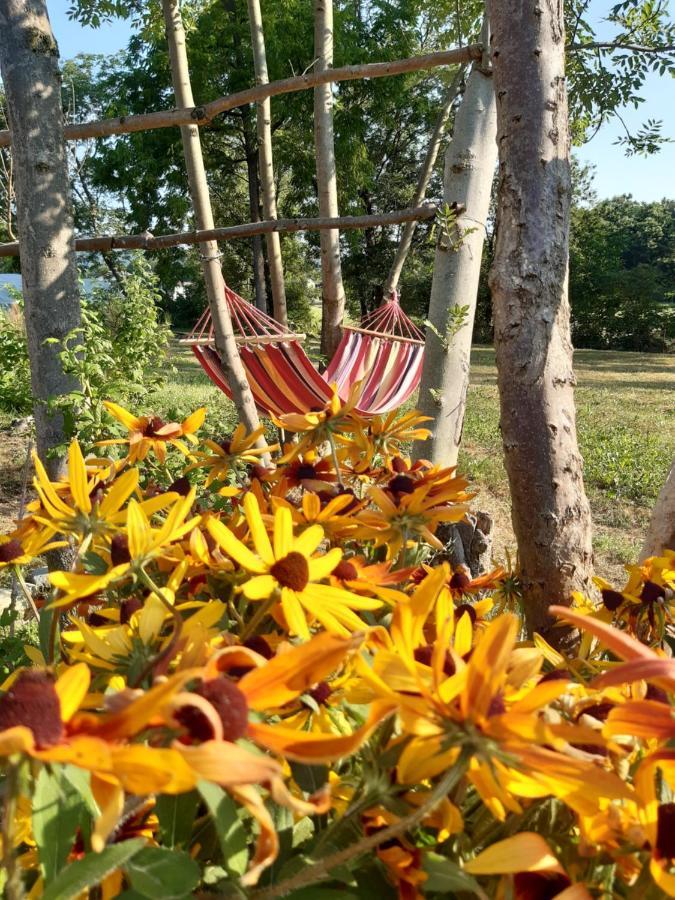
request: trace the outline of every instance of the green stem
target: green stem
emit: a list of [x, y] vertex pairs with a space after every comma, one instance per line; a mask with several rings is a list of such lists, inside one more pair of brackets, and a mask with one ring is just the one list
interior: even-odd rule
[[163, 591], [145, 571], [141, 567], [139, 574], [141, 580], [161, 601], [173, 618], [173, 630], [170, 641], [159, 653], [150, 659], [137, 678], [134, 686], [142, 685], [145, 678], [149, 676], [153, 669], [174, 652], [180, 638], [182, 630], [182, 620], [174, 604], [169, 601]]
[[344, 484], [341, 479], [340, 468], [338, 457], [333, 434], [329, 430], [328, 435], [328, 439], [331, 449], [331, 454], [336, 474], [337, 482], [340, 488], [344, 489]]
[[22, 900], [25, 895], [20, 872], [15, 853], [15, 823], [17, 808], [17, 798], [19, 786], [18, 770], [19, 764], [10, 760], [7, 765], [4, 787], [4, 813], [2, 823], [2, 866], [6, 872], [5, 893], [7, 900]]
[[16, 565], [14, 568], [16, 578], [26, 601], [32, 612], [36, 620], [39, 621], [40, 616], [31, 594], [23, 577], [20, 566]]
[[252, 892], [251, 897], [257, 900], [275, 900], [301, 888], [311, 885], [330, 877], [332, 871], [354, 860], [364, 854], [418, 826], [448, 793], [457, 785], [464, 774], [469, 761], [473, 753], [473, 747], [465, 747], [454, 765], [437, 784], [424, 804], [414, 810], [408, 815], [391, 825], [363, 838], [351, 846], [330, 855], [310, 866], [304, 868], [294, 876], [275, 885]]
[[277, 601], [274, 595], [261, 603], [249, 622], [240, 634], [240, 643], [242, 644], [256, 633], [258, 627], [266, 617]]

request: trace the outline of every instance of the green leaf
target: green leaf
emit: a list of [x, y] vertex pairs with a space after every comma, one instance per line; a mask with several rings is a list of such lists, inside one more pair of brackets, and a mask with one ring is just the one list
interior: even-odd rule
[[479, 895], [480, 887], [477, 881], [453, 862], [439, 854], [429, 852], [424, 855], [423, 867], [429, 878], [424, 883], [425, 891], [435, 891], [450, 895], [456, 892], [466, 892], [474, 896]]
[[209, 782], [200, 781], [197, 786], [199, 792], [206, 803], [213, 818], [222, 851], [223, 863], [231, 873], [241, 876], [246, 870], [248, 862], [247, 839], [246, 831], [237, 813], [237, 808], [235, 804], [222, 788]]
[[100, 811], [92, 792], [91, 787], [91, 775], [89, 772], [71, 764], [68, 764], [63, 767], [63, 776], [77, 792], [80, 796], [90, 814], [95, 817], [99, 815]]
[[312, 794], [324, 787], [328, 781], [328, 767], [324, 765], [310, 765], [291, 762], [291, 769], [293, 778], [303, 792]]
[[181, 845], [188, 845], [191, 838], [198, 805], [200, 801], [199, 795], [195, 790], [187, 793], [175, 795], [163, 795], [157, 798], [155, 809], [159, 822], [160, 835], [162, 844], [172, 848]]
[[60, 768], [55, 767], [51, 773], [45, 768], [41, 769], [35, 784], [35, 788], [32, 800], [32, 821], [34, 835], [38, 849], [41, 869], [46, 883], [51, 883], [63, 867], [75, 841], [76, 833], [84, 813], [84, 805], [80, 796], [64, 775]]
[[[44, 607], [41, 611], [38, 626], [39, 647], [45, 659], [49, 660], [51, 649], [50, 639], [52, 622], [54, 615], [58, 615], [58, 610], [50, 609]], [[58, 625], [55, 646], [59, 645], [58, 636]]]
[[146, 845], [143, 839], [133, 839], [107, 847], [100, 853], [91, 853], [72, 863], [59, 874], [46, 888], [42, 896], [42, 900], [75, 900], [85, 889], [98, 885], [108, 875], [126, 863], [131, 857]]
[[200, 882], [201, 874], [199, 866], [187, 853], [160, 847], [146, 847], [136, 854], [127, 862], [125, 869], [133, 888], [145, 897], [166, 900], [183, 900], [190, 895]]

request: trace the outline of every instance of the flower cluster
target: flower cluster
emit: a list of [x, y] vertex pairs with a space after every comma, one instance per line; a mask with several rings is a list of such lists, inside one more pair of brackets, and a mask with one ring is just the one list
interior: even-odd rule
[[[455, 471], [406, 457], [408, 443], [427, 437], [423, 417], [413, 412], [364, 420], [336, 395], [324, 410], [279, 418], [281, 446], [239, 426], [228, 439], [198, 439], [204, 410], [177, 424], [106, 405], [129, 434], [86, 457], [76, 440], [70, 445], [66, 478], [53, 483], [36, 457], [34, 499], [12, 533], [0, 539], [0, 570], [16, 577], [38, 622], [39, 642], [25, 648], [30, 664], [13, 672], [0, 689], [0, 756], [4, 766], [2, 853], [8, 896], [157, 896], [221, 895], [225, 891], [276, 898], [324, 881], [340, 896], [485, 896], [568, 900], [596, 896], [675, 895], [675, 717], [672, 712], [675, 671], [670, 655], [675, 553], [631, 567], [624, 591], [598, 581], [599, 600], [580, 597], [553, 612], [582, 635], [575, 657], [566, 657], [536, 634], [528, 640], [518, 613], [518, 576], [500, 567], [480, 576], [449, 564], [439, 525], [463, 519], [471, 493]], [[23, 570], [42, 554], [57, 554], [63, 565], [50, 572], [51, 593], [37, 608], [25, 585]]]

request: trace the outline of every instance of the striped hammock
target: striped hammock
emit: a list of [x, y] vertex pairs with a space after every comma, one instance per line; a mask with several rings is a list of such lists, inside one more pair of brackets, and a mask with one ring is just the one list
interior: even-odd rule
[[[301, 346], [306, 335], [286, 331], [271, 317], [259, 310], [226, 286], [225, 296], [241, 358], [259, 413], [277, 415], [306, 412], [322, 408], [332, 395], [332, 384], [336, 385], [340, 397], [345, 400], [354, 385], [360, 382], [357, 410], [363, 415], [370, 416], [394, 410], [404, 403], [418, 387], [421, 375], [425, 337], [401, 309], [395, 291], [382, 306], [362, 319], [360, 327], [342, 325], [343, 336], [335, 354], [324, 373], [319, 373]], [[189, 344], [209, 378], [228, 396], [232, 396], [216, 349], [210, 311], [206, 310], [183, 343]]]

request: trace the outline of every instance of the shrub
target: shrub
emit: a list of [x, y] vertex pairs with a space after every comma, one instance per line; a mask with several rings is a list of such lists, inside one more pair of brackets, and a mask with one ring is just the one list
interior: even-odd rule
[[10, 413], [27, 414], [32, 410], [32, 400], [30, 372], [25, 333], [20, 307], [18, 305], [5, 310], [0, 310], [0, 408]]

